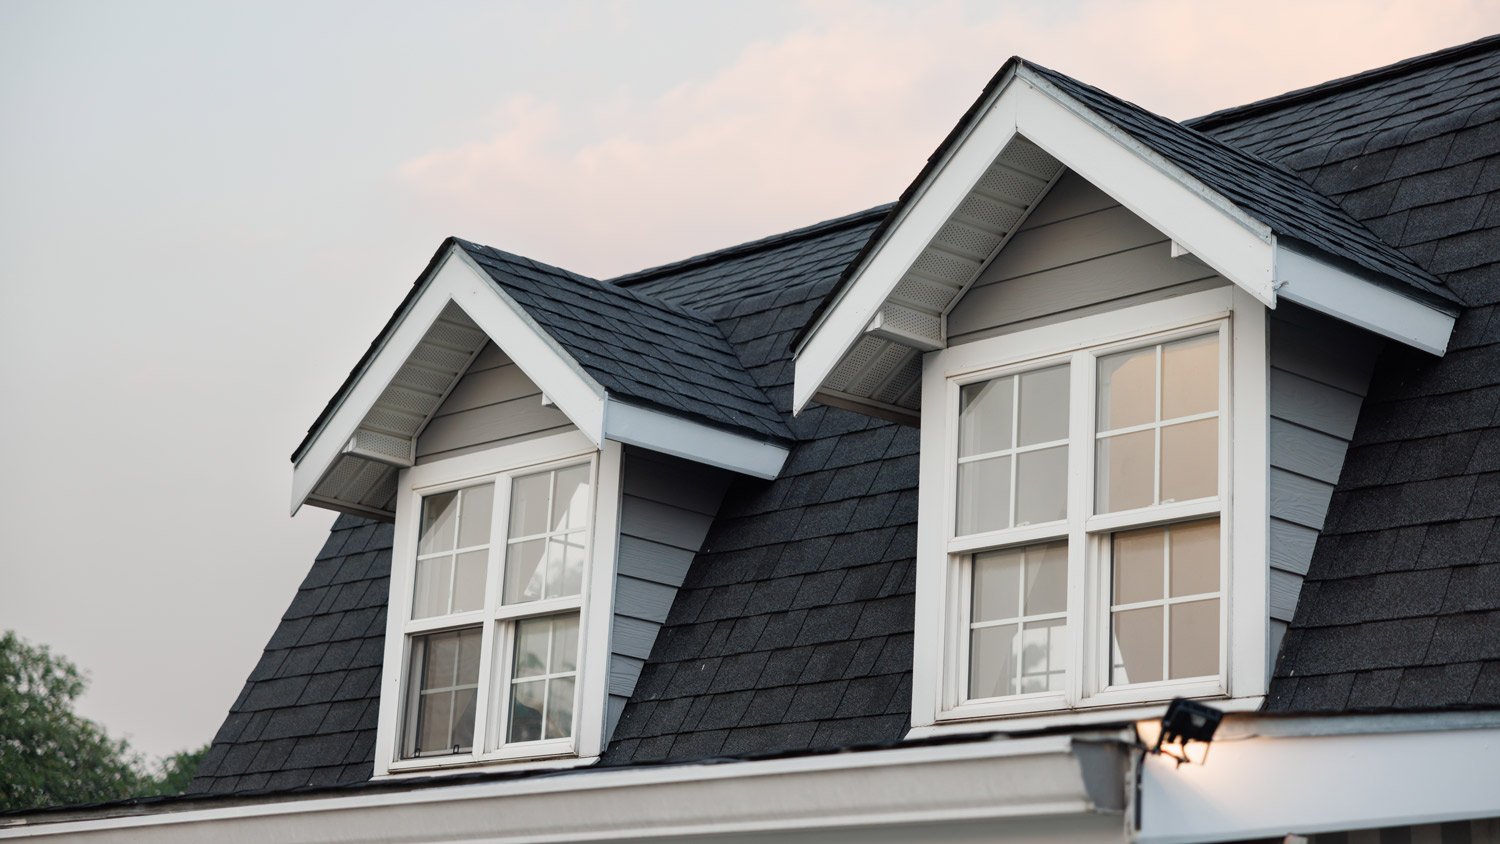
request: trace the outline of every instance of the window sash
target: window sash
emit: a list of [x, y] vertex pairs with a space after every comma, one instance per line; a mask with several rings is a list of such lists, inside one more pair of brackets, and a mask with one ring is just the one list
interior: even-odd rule
[[[1090, 706], [1162, 699], [1176, 694], [1199, 695], [1220, 693], [1227, 689], [1229, 638], [1228, 588], [1231, 527], [1226, 500], [1230, 488], [1231, 342], [1228, 320], [1217, 318], [1111, 342], [955, 374], [947, 378], [944, 533], [949, 566], [949, 608], [939, 713], [977, 715], [1034, 712], [1068, 706]], [[1113, 622], [1109, 599], [1108, 543], [1113, 532], [1216, 515], [1220, 518], [1219, 668], [1217, 676], [1110, 687], [1109, 648]], [[1067, 517], [1058, 522], [1001, 529], [973, 535], [957, 534], [958, 495], [957, 466], [981, 455], [959, 456], [959, 396], [963, 386], [1059, 365], [1070, 364]], [[976, 553], [1064, 538], [1068, 539], [1067, 676], [1063, 692], [1037, 692], [997, 698], [969, 698], [973, 559]], [[1101, 431], [1097, 424], [1099, 359], [1109, 355], [1207, 335], [1218, 336], [1218, 394], [1216, 410]], [[1155, 430], [1157, 443], [1153, 468], [1153, 501], [1160, 501], [1160, 429], [1203, 419], [1218, 419], [1217, 490], [1214, 496], [1104, 513], [1096, 512], [1097, 442], [1134, 430]], [[1158, 350], [1155, 406], [1161, 416], [1161, 354]]]
[[[582, 685], [581, 670], [584, 658], [583, 594], [590, 580], [600, 477], [598, 454], [570, 457], [413, 489], [415, 518], [420, 520], [421, 502], [430, 496], [487, 483], [494, 483], [490, 535], [487, 550], [485, 597], [481, 610], [417, 619], [411, 618], [417, 560], [448, 554], [457, 555], [458, 550], [420, 555], [413, 553], [404, 562], [407, 586], [402, 612], [402, 690], [396, 726], [397, 751], [391, 768], [430, 762], [481, 761], [572, 753], [578, 732]], [[513, 543], [536, 537], [509, 537], [510, 507], [514, 481], [519, 477], [579, 466], [589, 467], [585, 526], [552, 531], [541, 536], [584, 535], [583, 566], [578, 594], [511, 604], [501, 602], [506, 551]], [[417, 716], [411, 702], [418, 699], [410, 674], [415, 636], [477, 626], [481, 627], [481, 649], [474, 732], [471, 750], [453, 754], [409, 755], [405, 738], [410, 720]], [[510, 681], [513, 671], [516, 628], [525, 619], [572, 613], [577, 617], [579, 629], [575, 658], [574, 693], [568, 737], [522, 742], [507, 742]]]

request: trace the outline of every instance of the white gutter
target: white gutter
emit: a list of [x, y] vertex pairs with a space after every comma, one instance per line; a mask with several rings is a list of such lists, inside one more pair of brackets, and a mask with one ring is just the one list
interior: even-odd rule
[[1118, 838], [1123, 832], [1124, 780], [1128, 757], [1125, 735], [1114, 733], [1092, 737], [1046, 736], [766, 760], [576, 772], [557, 775], [328, 797], [247, 802], [204, 809], [162, 807], [159, 813], [46, 823], [47, 817], [19, 818], [20, 826], [0, 829], [0, 840], [68, 838], [90, 842], [280, 841], [289, 843], [428, 840], [506, 842], [634, 840], [730, 833], [811, 833], [889, 825], [968, 824], [1005, 818], [1024, 822], [985, 826], [991, 836], [1037, 829], [1029, 819], [1045, 819], [1070, 838]]

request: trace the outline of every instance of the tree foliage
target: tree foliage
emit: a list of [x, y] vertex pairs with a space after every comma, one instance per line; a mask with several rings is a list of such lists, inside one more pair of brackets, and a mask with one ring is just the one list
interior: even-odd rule
[[0, 637], [0, 811], [99, 802], [138, 796], [176, 793], [186, 786], [207, 747], [167, 757], [157, 765], [157, 772], [148, 772], [143, 759], [123, 740], [111, 739], [101, 726], [74, 713], [74, 703], [86, 687], [84, 676], [72, 662], [42, 646], [30, 644], [9, 630]]

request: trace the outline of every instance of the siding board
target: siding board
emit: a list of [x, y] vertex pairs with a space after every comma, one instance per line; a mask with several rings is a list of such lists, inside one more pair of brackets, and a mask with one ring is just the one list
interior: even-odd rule
[[1270, 421], [1270, 445], [1271, 465], [1298, 474], [1329, 484], [1336, 484], [1347, 447], [1347, 441], [1279, 419], [1273, 416]]
[[625, 703], [633, 692], [644, 660], [648, 658], [657, 636], [691, 564], [700, 549], [732, 477], [730, 473], [675, 458], [627, 447], [623, 456], [622, 499], [610, 665], [610, 706], [607, 741]]

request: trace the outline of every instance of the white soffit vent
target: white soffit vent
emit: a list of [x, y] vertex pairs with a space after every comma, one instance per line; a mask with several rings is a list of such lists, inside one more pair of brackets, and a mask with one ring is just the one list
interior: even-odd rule
[[878, 406], [909, 416], [920, 408], [920, 355], [946, 346], [946, 317], [988, 263], [999, 252], [1065, 169], [1060, 162], [1022, 136], [1015, 134], [957, 205], [947, 219], [907, 269], [864, 332], [823, 382], [822, 397]]
[[450, 300], [362, 420], [325, 475], [308, 495], [308, 502], [342, 511], [386, 517], [393, 514], [397, 470], [413, 464], [416, 438], [487, 341], [487, 335], [457, 305]]

